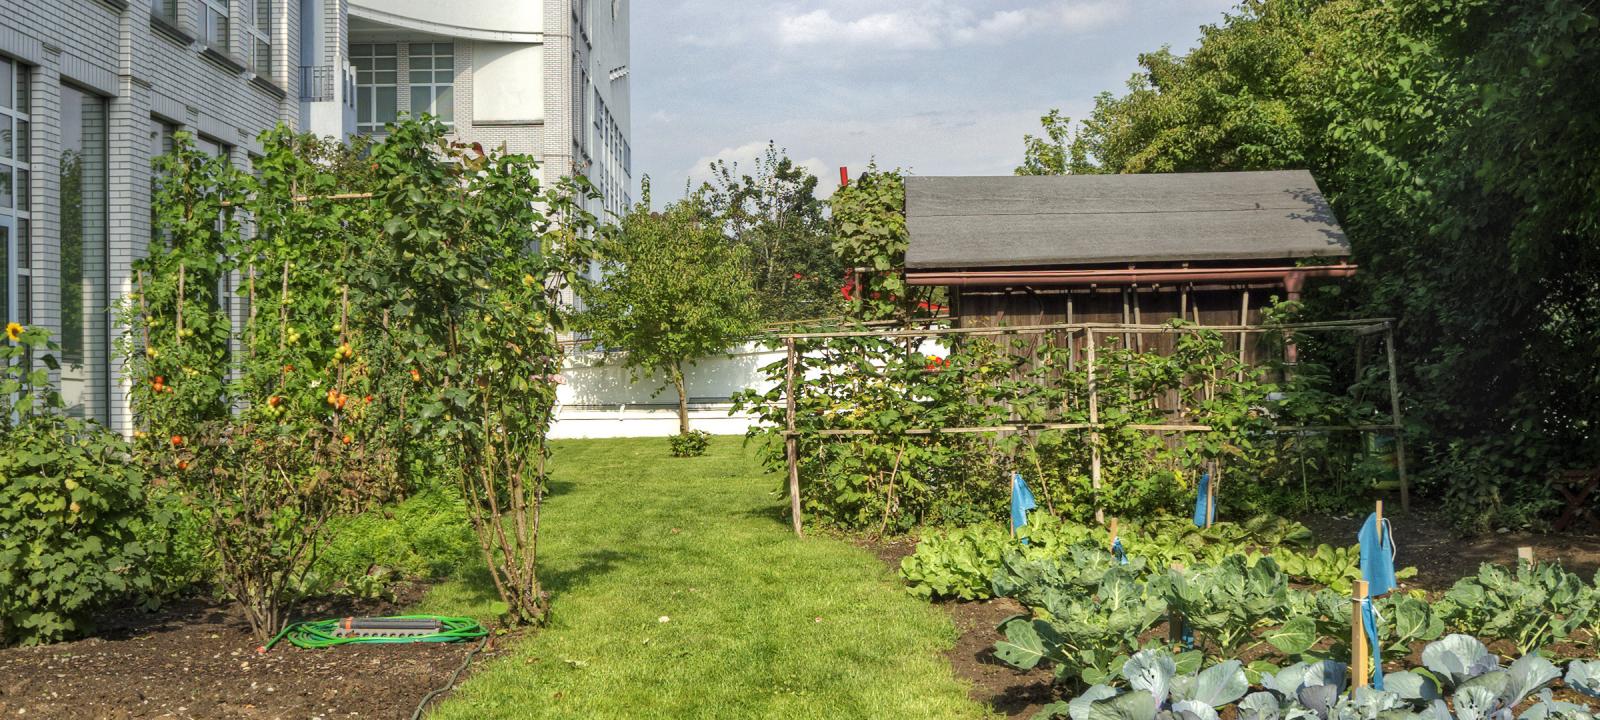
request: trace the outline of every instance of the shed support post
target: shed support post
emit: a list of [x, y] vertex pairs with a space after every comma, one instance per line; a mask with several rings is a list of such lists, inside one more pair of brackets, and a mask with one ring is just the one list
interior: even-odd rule
[[1396, 467], [1401, 493], [1402, 509], [1406, 511], [1410, 510], [1409, 479], [1406, 462], [1406, 447], [1402, 419], [1393, 323], [1385, 323], [1385, 343], [1391, 399], [1391, 423], [1394, 427]]
[[796, 416], [795, 379], [797, 359], [796, 339], [790, 338], [786, 340], [787, 354], [785, 379], [786, 429], [785, 443], [791, 505], [791, 514], [794, 533], [798, 537], [803, 537], [798, 467], [798, 452], [796, 432]]
[[1091, 426], [1089, 435], [1091, 448], [1091, 477], [1092, 487], [1095, 493], [1095, 516], [1097, 522], [1104, 522], [1103, 510], [1100, 506], [1101, 472], [1101, 461], [1098, 402], [1098, 381], [1096, 375], [1096, 340], [1095, 331], [1091, 328], [1085, 328], [1086, 344], [1086, 365], [1089, 402], [1089, 422]]

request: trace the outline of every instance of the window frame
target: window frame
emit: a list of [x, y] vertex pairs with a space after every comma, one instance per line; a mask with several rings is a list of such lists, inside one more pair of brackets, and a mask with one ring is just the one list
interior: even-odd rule
[[[427, 106], [423, 111], [431, 114], [447, 127], [454, 128], [454, 82], [456, 71], [454, 42], [409, 42], [407, 46], [407, 85], [409, 93], [408, 110], [414, 118], [418, 116], [417, 101], [420, 94], [427, 97]], [[441, 89], [449, 93], [448, 116], [441, 112], [439, 97]], [[449, 68], [438, 68], [440, 59], [449, 61]], [[418, 82], [418, 73], [427, 73], [427, 82]], [[419, 68], [418, 60], [426, 59], [427, 68]], [[427, 52], [418, 52], [418, 48], [426, 48]]]
[[[356, 71], [355, 95], [357, 132], [362, 134], [377, 135], [385, 134], [385, 127], [389, 121], [379, 120], [378, 96], [381, 89], [390, 89], [393, 102], [391, 115], [398, 120], [399, 106], [399, 43], [356, 43], [349, 46], [350, 60]], [[392, 61], [392, 68], [381, 69], [377, 66], [382, 59]], [[380, 74], [386, 74], [391, 77], [388, 82], [379, 82]], [[363, 101], [368, 102], [369, 115], [363, 115]], [[388, 54], [379, 54], [380, 48], [388, 48]]]
[[0, 222], [7, 226], [7, 246], [0, 249], [4, 255], [0, 273], [4, 275], [5, 293], [2, 322], [32, 323], [32, 304], [31, 233], [33, 224], [31, 162], [32, 147], [31, 88], [31, 66], [6, 56], [0, 56], [0, 73], [6, 73], [4, 87], [10, 96], [0, 100], [0, 132], [9, 132], [9, 146], [6, 152], [0, 154], [0, 167], [9, 175], [7, 193], [10, 199], [0, 206]]
[[[199, 29], [203, 43], [212, 50], [227, 53], [232, 53], [231, 25], [232, 21], [229, 0], [199, 0], [200, 8]], [[215, 29], [212, 22], [220, 18], [220, 35]]]
[[271, 40], [270, 28], [272, 19], [272, 0], [249, 0], [251, 6], [244, 25], [249, 46], [243, 54], [247, 65], [259, 76], [272, 77], [273, 44]]

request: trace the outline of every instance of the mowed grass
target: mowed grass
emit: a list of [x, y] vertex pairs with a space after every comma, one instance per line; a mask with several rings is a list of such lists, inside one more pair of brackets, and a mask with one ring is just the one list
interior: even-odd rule
[[[714, 438], [707, 457], [683, 460], [668, 456], [664, 438], [558, 442], [541, 541], [541, 578], [553, 596], [551, 622], [476, 670], [431, 716], [437, 718], [990, 718], [988, 710], [973, 702], [941, 653], [955, 640], [955, 629], [942, 611], [908, 597], [879, 559], [845, 541], [822, 537], [795, 540], [781, 516], [777, 477], [765, 474], [739, 438]], [[435, 587], [418, 611], [446, 614], [493, 615], [494, 590], [480, 582], [452, 582]]]

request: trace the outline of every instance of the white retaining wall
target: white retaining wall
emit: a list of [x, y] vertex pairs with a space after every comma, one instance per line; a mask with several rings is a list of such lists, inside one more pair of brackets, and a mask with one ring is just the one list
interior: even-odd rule
[[[553, 438], [667, 437], [678, 433], [675, 391], [666, 380], [649, 377], [633, 382], [629, 371], [622, 366], [622, 355], [590, 352], [570, 355], [563, 373], [567, 382], [559, 387], [555, 422], [551, 434]], [[759, 369], [784, 359], [786, 351], [751, 343], [735, 348], [730, 355], [720, 355], [703, 359], [686, 371], [691, 428], [719, 435], [743, 435], [758, 419], [747, 413], [730, 415], [732, 395], [748, 387], [764, 391], [772, 388]], [[921, 349], [927, 354], [945, 354], [945, 347], [939, 343], [927, 340]]]

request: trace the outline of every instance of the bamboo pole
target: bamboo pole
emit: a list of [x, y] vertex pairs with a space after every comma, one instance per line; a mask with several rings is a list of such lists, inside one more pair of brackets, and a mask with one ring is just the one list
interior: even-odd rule
[[796, 341], [791, 337], [787, 342], [786, 376], [785, 383], [787, 436], [786, 437], [786, 452], [791, 500], [791, 514], [794, 533], [798, 537], [803, 537], [800, 492], [799, 485], [797, 436], [795, 431], [796, 425], [795, 373], [797, 360]]
[[1364, 623], [1364, 605], [1368, 600], [1368, 583], [1364, 580], [1357, 580], [1353, 582], [1352, 601], [1352, 619], [1351, 656], [1352, 688], [1366, 687], [1370, 682], [1372, 670]]
[[[1079, 331], [1093, 329], [1109, 332], [1136, 331], [1147, 333], [1190, 333], [1198, 331], [1198, 327], [1175, 327], [1167, 324], [1151, 325], [1133, 325], [1122, 323], [1054, 323], [1048, 324], [1007, 326], [1003, 327], [936, 327], [902, 330], [864, 330], [794, 333], [760, 336], [752, 336], [752, 339], [817, 339], [859, 337], [914, 337], [969, 334], [980, 335], [1036, 334], [1042, 331], [1057, 330]], [[1370, 319], [1238, 326], [1234, 325], [1203, 326], [1208, 330], [1254, 334], [1280, 332], [1288, 330], [1305, 331], [1361, 331], [1373, 328], [1382, 328], [1384, 323], [1394, 322], [1391, 318], [1374, 318]], [[1199, 316], [1198, 303], [1192, 303], [1196, 320]]]
[[1220, 479], [1220, 464], [1215, 461], [1211, 461], [1210, 478], [1207, 484], [1206, 513], [1205, 527], [1209, 529], [1214, 525], [1216, 489]]
[[1394, 439], [1395, 443], [1396, 468], [1400, 484], [1402, 508], [1405, 512], [1410, 510], [1409, 480], [1406, 463], [1406, 451], [1404, 433], [1402, 426], [1400, 394], [1399, 388], [1395, 342], [1392, 322], [1387, 322], [1385, 333], [1386, 358], [1389, 372], [1389, 384], [1391, 396], [1391, 419], [1395, 429]]
[[[1238, 359], [1240, 366], [1237, 372], [1237, 380], [1243, 383], [1245, 375], [1246, 356], [1248, 333], [1240, 330], [1239, 337]], [[1250, 292], [1246, 287], [1242, 292], [1241, 301], [1240, 326], [1249, 326]]]
[[1087, 347], [1086, 352], [1086, 366], [1089, 403], [1091, 466], [1091, 477], [1092, 487], [1095, 493], [1095, 514], [1097, 522], [1103, 522], [1103, 511], [1100, 507], [1101, 473], [1101, 454], [1099, 444], [1100, 435], [1096, 429], [1099, 425], [1098, 398], [1098, 381], [1096, 373], [1096, 335], [1094, 329], [1090, 328], [1085, 330]]
[[[912, 428], [897, 433], [907, 435], [974, 434], [990, 433], [1003, 434], [1044, 430], [1088, 430], [1106, 427], [1096, 423], [1040, 423], [1028, 424], [1019, 423], [988, 426], [941, 428]], [[1393, 431], [1392, 425], [1356, 425], [1352, 426], [1274, 426], [1271, 431], [1285, 433], [1324, 432], [1362, 432]], [[1129, 424], [1121, 427], [1137, 431], [1183, 433], [1194, 432], [1211, 432], [1215, 430], [1214, 426], [1198, 424], [1158, 424]], [[871, 436], [881, 434], [875, 430], [864, 428], [838, 428], [812, 431], [808, 433], [819, 436]]]
[[183, 345], [184, 315], [186, 276], [186, 264], [180, 263], [179, 268], [176, 304], [176, 319], [175, 323], [176, 345], [180, 347]]

